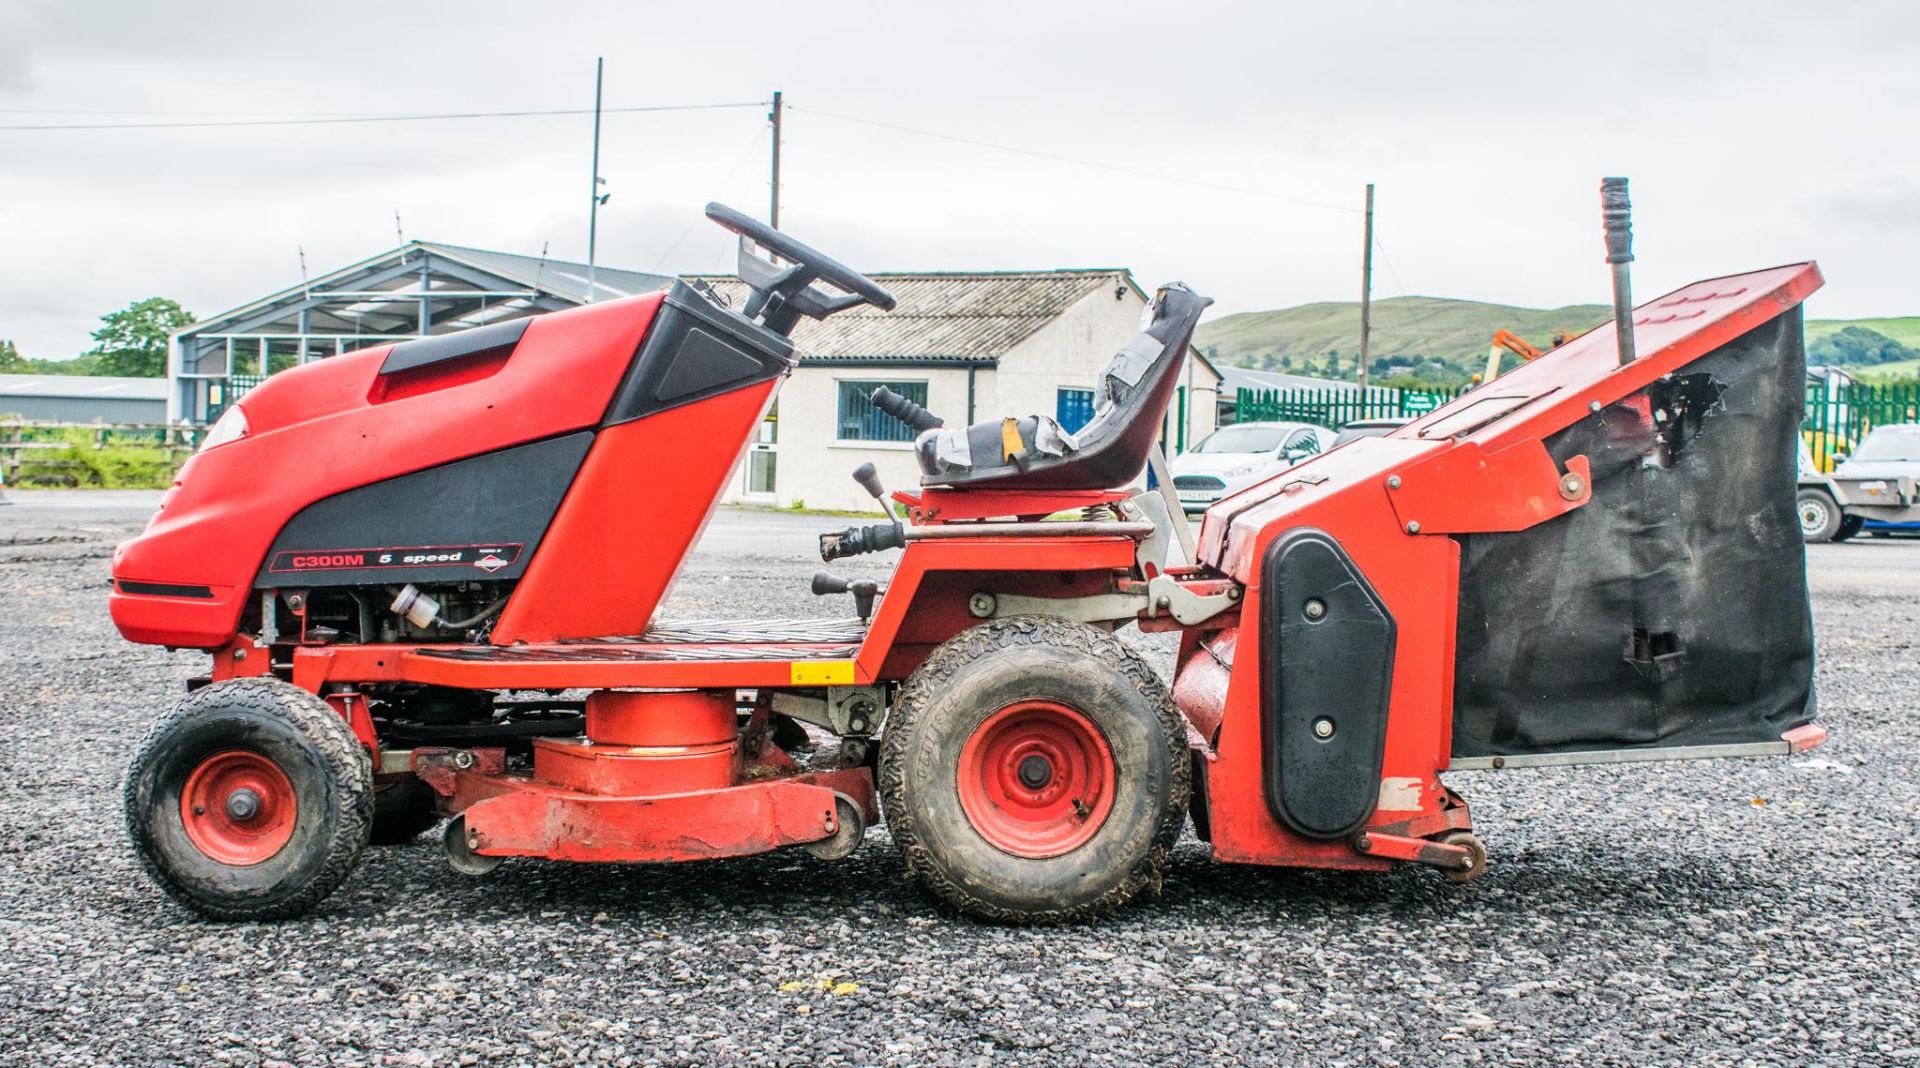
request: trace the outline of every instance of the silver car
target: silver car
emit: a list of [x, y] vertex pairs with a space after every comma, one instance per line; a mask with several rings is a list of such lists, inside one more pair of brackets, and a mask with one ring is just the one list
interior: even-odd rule
[[1174, 487], [1185, 511], [1192, 513], [1203, 512], [1210, 504], [1331, 448], [1336, 435], [1325, 427], [1299, 422], [1252, 422], [1234, 424], [1217, 430], [1171, 462]]

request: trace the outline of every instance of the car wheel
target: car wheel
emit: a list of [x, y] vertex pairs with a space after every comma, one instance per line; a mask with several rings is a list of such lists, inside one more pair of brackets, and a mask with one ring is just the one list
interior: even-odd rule
[[1796, 504], [1798, 518], [1804, 541], [1808, 543], [1822, 543], [1832, 541], [1840, 530], [1843, 520], [1841, 511], [1834, 499], [1823, 490], [1805, 489], [1798, 492]]

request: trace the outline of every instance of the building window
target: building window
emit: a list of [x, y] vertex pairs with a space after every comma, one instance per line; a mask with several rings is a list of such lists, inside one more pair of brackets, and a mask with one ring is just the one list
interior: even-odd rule
[[843, 380], [838, 382], [838, 394], [836, 439], [843, 441], [911, 442], [917, 433], [902, 422], [872, 406], [870, 398], [875, 390], [883, 386], [915, 403], [924, 407], [927, 401], [927, 383], [873, 380]]
[[1094, 393], [1091, 389], [1063, 388], [1057, 390], [1056, 421], [1066, 433], [1076, 433], [1090, 422], [1094, 414]]

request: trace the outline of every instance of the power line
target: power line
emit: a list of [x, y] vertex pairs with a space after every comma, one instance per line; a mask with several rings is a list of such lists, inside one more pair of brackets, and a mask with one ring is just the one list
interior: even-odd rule
[[1410, 295], [1397, 273], [1392, 260], [1383, 243], [1376, 235], [1373, 243], [1379, 248], [1383, 261], [1387, 268], [1403, 298], [1402, 307], [1409, 321], [1420, 335], [1430, 358], [1435, 350], [1421, 323], [1421, 317], [1414, 315], [1411, 308], [1404, 298]]
[[1349, 206], [1272, 192], [1143, 170], [1114, 164], [970, 138], [793, 105], [789, 103], [786, 108], [841, 121], [978, 147], [1135, 176], [1220, 190], [1265, 199], [1279, 201], [1346, 213], [1359, 213], [1359, 209]]
[[[369, 115], [351, 115], [335, 117], [269, 118], [215, 121], [122, 123], [28, 124], [0, 125], [0, 131], [43, 131], [157, 129], [185, 129], [321, 125], [562, 116], [592, 114], [591, 107], [511, 111]], [[764, 107], [765, 101], [737, 102], [604, 108], [604, 113], [634, 113], [690, 111]]]

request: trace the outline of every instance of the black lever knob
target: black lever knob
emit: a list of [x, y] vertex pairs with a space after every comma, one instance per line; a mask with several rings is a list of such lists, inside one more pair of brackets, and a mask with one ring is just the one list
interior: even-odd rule
[[826, 561], [872, 552], [904, 547], [906, 541], [904, 529], [896, 523], [851, 527], [844, 531], [823, 534], [819, 536], [821, 558]]
[[868, 621], [872, 613], [874, 602], [881, 590], [879, 583], [869, 578], [849, 583], [850, 590], [855, 600], [856, 613], [864, 624]]
[[871, 462], [866, 462], [858, 466], [853, 473], [853, 477], [856, 481], [869, 495], [878, 500], [884, 498], [886, 492], [878, 474], [875, 465]]
[[855, 599], [856, 612], [864, 623], [870, 618], [874, 602], [883, 589], [878, 582], [870, 579], [847, 580], [826, 572], [816, 572], [811, 583], [811, 592], [816, 595], [851, 593]]
[[943, 420], [908, 398], [884, 386], [875, 389], [870, 397], [870, 404], [905, 424], [917, 433], [944, 426]]

